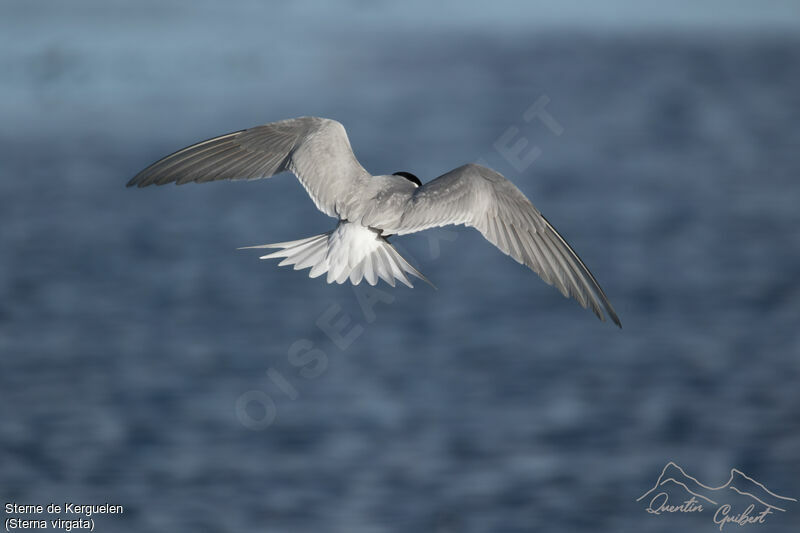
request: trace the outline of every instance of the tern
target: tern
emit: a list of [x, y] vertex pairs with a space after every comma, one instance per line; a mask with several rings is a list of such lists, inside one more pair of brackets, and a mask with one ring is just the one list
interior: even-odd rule
[[475, 228], [501, 251], [534, 271], [547, 283], [554, 286], [566, 297], [572, 297], [605, 321], [605, 313], [621, 328], [620, 320], [597, 280], [565, 240], [516, 186], [498, 172], [474, 163], [463, 165], [424, 184], [410, 172], [373, 176], [362, 167], [353, 153], [345, 128], [335, 120], [316, 117], [301, 117], [266, 124], [216, 137], [184, 148], [150, 165], [131, 179], [126, 186], [198, 183], [221, 180], [247, 180], [271, 177], [288, 171], [296, 176], [320, 211], [339, 221], [333, 231], [299, 240], [246, 247], [276, 249], [260, 259], [283, 258], [278, 266], [293, 265], [295, 270], [310, 268], [309, 277], [314, 278], [327, 273], [327, 282], [359, 284], [363, 280], [374, 286], [379, 278], [394, 287], [396, 279], [410, 287], [409, 274], [430, 283], [424, 276], [398, 253], [388, 240], [391, 235], [403, 235], [446, 225], [463, 225]]

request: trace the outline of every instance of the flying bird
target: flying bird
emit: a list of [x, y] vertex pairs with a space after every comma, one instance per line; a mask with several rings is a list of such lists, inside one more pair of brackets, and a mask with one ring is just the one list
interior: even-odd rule
[[387, 238], [447, 225], [463, 225], [476, 228], [485, 238], [503, 252], [532, 270], [567, 297], [571, 296], [604, 321], [606, 313], [621, 328], [620, 320], [598, 282], [577, 254], [516, 186], [498, 172], [477, 164], [465, 164], [424, 184], [413, 174], [406, 172], [373, 176], [362, 167], [354, 155], [344, 127], [336, 120], [314, 117], [301, 117], [266, 124], [216, 137], [184, 148], [150, 165], [130, 180], [127, 186], [199, 183], [220, 180], [246, 180], [270, 177], [288, 171], [296, 176], [320, 211], [338, 220], [336, 227], [330, 232], [294, 241], [246, 247], [276, 249], [260, 259], [283, 258], [278, 266], [293, 265], [295, 270], [310, 268], [309, 277], [314, 278], [327, 273], [327, 282], [359, 284], [363, 280], [374, 286], [379, 278], [393, 286], [397, 280], [412, 288], [408, 274], [431, 283], [395, 250]]

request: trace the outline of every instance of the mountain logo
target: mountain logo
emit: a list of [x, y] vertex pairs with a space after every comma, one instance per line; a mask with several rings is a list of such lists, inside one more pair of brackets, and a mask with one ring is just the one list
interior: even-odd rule
[[674, 462], [670, 461], [664, 467], [654, 486], [635, 500], [646, 504], [646, 512], [655, 515], [678, 513], [713, 513], [713, 522], [719, 526], [721, 532], [726, 524], [735, 524], [742, 526], [749, 524], [765, 524], [768, 516], [776, 512], [787, 512], [790, 506], [797, 503], [796, 499], [779, 495], [769, 490], [765, 486], [737, 469], [731, 469], [728, 481], [723, 485], [716, 487], [707, 486], [688, 474]]

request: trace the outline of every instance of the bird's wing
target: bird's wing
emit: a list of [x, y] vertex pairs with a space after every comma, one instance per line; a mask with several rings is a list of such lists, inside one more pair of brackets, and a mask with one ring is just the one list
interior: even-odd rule
[[128, 186], [144, 187], [152, 184], [161, 185], [173, 182], [179, 184], [220, 180], [253, 179], [266, 178], [288, 170], [295, 174], [319, 209], [330, 216], [343, 216], [341, 211], [346, 208], [347, 201], [358, 188], [359, 180], [369, 177], [354, 155], [344, 128], [339, 122], [329, 119], [313, 117], [302, 117], [267, 124], [213, 138], [182, 149], [150, 165], [129, 181]]
[[531, 203], [517, 187], [499, 173], [480, 165], [468, 164], [453, 170], [416, 189], [405, 206], [399, 223], [394, 227], [384, 229], [387, 233], [407, 234], [438, 226], [463, 224], [477, 228], [484, 237], [506, 254], [535, 271], [549, 284], [554, 285], [566, 296], [572, 296], [585, 308], [590, 307], [601, 320], [605, 320], [603, 308], [617, 326], [621, 326], [619, 319], [600, 285], [583, 262], [564, 239]]

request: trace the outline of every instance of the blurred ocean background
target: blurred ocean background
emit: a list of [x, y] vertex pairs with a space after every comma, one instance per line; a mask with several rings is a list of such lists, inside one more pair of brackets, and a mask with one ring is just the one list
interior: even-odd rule
[[[490, 2], [301, 2], [97, 1], [0, 3], [0, 500], [28, 504], [70, 501], [124, 505], [124, 516], [97, 516], [97, 531], [442, 532], [717, 531], [709, 513], [653, 516], [638, 501], [670, 459], [707, 485], [722, 485], [735, 467], [781, 495], [800, 498], [800, 13], [797, 2]], [[438, 287], [381, 289], [374, 313], [365, 313], [352, 286], [328, 285], [236, 247], [301, 238], [333, 228], [290, 175], [266, 181], [125, 189], [126, 181], [151, 162], [181, 147], [226, 132], [302, 114], [340, 119], [363, 166], [376, 174], [407, 170], [427, 181], [454, 167], [481, 158], [516, 183], [584, 258], [621, 316], [623, 330], [601, 322], [488, 244], [474, 230], [455, 228], [394, 240]], [[494, 144], [511, 128], [541, 155], [520, 173], [499, 154]], [[748, 531], [798, 531], [800, 503]], [[355, 337], [343, 350], [316, 324], [327, 312]], [[542, 96], [562, 134], [522, 116]], [[298, 369], [288, 350], [301, 339], [325, 365]], [[264, 430], [247, 428], [267, 416]]]

